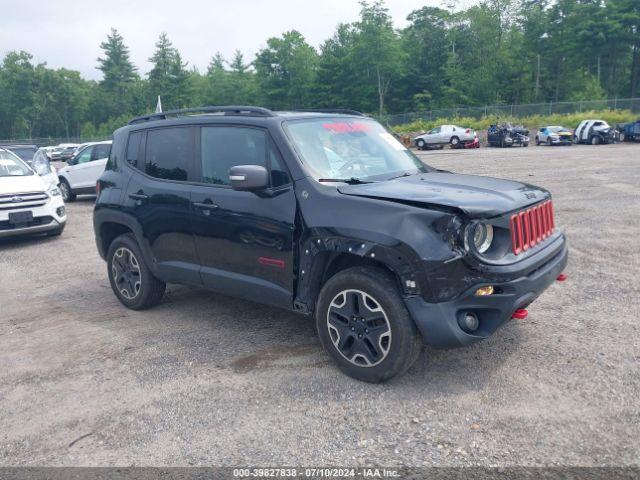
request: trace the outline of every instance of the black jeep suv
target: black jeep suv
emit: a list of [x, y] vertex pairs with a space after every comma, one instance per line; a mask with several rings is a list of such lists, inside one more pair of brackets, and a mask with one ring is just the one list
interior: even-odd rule
[[514, 181], [451, 173], [426, 166], [374, 120], [350, 111], [276, 112], [256, 107], [206, 107], [141, 116], [115, 132], [107, 168], [98, 183], [94, 222], [98, 250], [107, 263], [107, 272], [115, 295], [127, 308], [146, 309], [160, 302], [167, 282], [205, 287], [218, 292], [315, 316], [318, 334], [325, 349], [346, 374], [365, 381], [383, 381], [407, 370], [419, 353], [421, 340], [436, 347], [466, 346], [489, 336], [511, 317], [527, 315], [524, 309], [559, 277], [568, 260], [564, 235], [555, 227], [549, 191]]

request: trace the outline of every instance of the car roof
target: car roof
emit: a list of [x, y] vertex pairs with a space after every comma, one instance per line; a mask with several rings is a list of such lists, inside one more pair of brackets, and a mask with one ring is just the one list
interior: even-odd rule
[[36, 149], [38, 148], [36, 145], [32, 144], [2, 144], [0, 147], [5, 148], [3, 149], [20, 148], [32, 148]]
[[172, 125], [185, 125], [197, 123], [226, 123], [231, 120], [235, 123], [251, 125], [263, 125], [284, 120], [292, 120], [314, 118], [329, 118], [334, 117], [357, 118], [369, 118], [359, 112], [347, 109], [316, 109], [273, 111], [261, 107], [245, 106], [211, 106], [168, 111], [150, 114], [134, 118], [123, 128], [131, 127], [132, 130], [137, 130], [139, 126], [143, 129]]

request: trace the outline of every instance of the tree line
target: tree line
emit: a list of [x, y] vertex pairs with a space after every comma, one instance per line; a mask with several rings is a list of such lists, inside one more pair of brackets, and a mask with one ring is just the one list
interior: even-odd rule
[[136, 115], [152, 112], [160, 94], [164, 110], [205, 105], [259, 105], [274, 109], [338, 107], [350, 108], [378, 115], [428, 109], [505, 103], [509, 104], [637, 96], [640, 91], [640, 0], [485, 0], [460, 11], [453, 0], [445, 7], [424, 7], [409, 13], [407, 27], [396, 30], [383, 0], [363, 1], [357, 21], [338, 25], [333, 35], [316, 49], [295, 29], [267, 40], [266, 45], [249, 62], [239, 50], [229, 60], [216, 52], [205, 73], [189, 66], [164, 32], [158, 37], [149, 72], [140, 73], [131, 60], [124, 37], [114, 28], [100, 46], [103, 53], [96, 61], [103, 78], [99, 81], [85, 80], [77, 71], [34, 63], [32, 55], [23, 51], [8, 52], [0, 66], [0, 138], [77, 137], [105, 136]]

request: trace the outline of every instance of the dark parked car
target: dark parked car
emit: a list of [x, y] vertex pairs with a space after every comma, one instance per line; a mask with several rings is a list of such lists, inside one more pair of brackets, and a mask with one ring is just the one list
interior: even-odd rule
[[79, 147], [78, 145], [73, 145], [75, 146], [68, 146], [64, 147], [60, 153], [59, 158], [62, 161], [67, 161], [73, 157], [77, 151]]
[[0, 147], [11, 151], [21, 159], [31, 166], [34, 156], [38, 149], [37, 145], [25, 144], [10, 144], [6, 145], [0, 145]]
[[640, 120], [636, 120], [635, 122], [631, 122], [619, 125], [618, 130], [623, 141], [640, 141]]
[[529, 146], [529, 130], [521, 126], [514, 126], [509, 123], [505, 123], [497, 125], [491, 125], [488, 130], [487, 135], [489, 145], [496, 147], [508, 147], [518, 145], [525, 147]]
[[378, 123], [361, 115], [324, 112], [275, 112], [257, 107], [205, 107], [141, 116], [115, 132], [110, 158], [97, 186], [94, 226], [98, 250], [107, 263], [107, 275], [117, 299], [131, 309], [145, 309], [161, 302], [167, 282], [203, 286], [217, 292], [314, 316], [322, 345], [344, 373], [365, 381], [384, 381], [407, 370], [419, 354], [421, 340], [436, 347], [459, 347], [485, 339], [512, 317], [525, 318], [527, 306], [560, 276], [568, 260], [564, 234], [555, 226], [550, 192], [521, 182], [445, 172], [426, 166]]

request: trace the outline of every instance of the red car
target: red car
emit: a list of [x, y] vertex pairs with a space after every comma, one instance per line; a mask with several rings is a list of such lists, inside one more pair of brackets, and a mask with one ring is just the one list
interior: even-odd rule
[[473, 141], [465, 143], [464, 146], [465, 149], [480, 148], [480, 143], [477, 136], [476, 136]]

